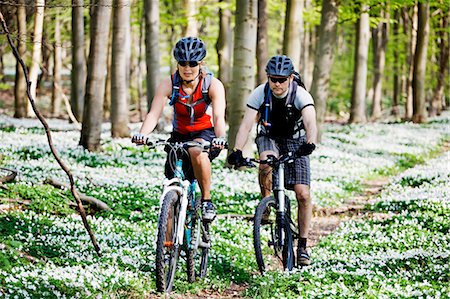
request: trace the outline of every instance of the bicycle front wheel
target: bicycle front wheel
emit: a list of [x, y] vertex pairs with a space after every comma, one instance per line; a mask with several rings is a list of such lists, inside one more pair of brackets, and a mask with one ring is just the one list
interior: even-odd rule
[[178, 215], [180, 206], [179, 195], [174, 191], [169, 191], [165, 196], [162, 204], [158, 222], [158, 228], [156, 252], [156, 286], [158, 291], [163, 292], [170, 292], [173, 286], [180, 250], [179, 244], [175, 246], [176, 242], [178, 219]]
[[280, 268], [282, 266], [281, 261], [282, 248], [278, 247], [279, 239], [276, 218], [276, 201], [274, 197], [266, 197], [259, 203], [256, 209], [254, 219], [253, 235], [255, 254], [259, 270], [262, 274], [266, 271], [266, 267], [269, 266], [274, 269]]

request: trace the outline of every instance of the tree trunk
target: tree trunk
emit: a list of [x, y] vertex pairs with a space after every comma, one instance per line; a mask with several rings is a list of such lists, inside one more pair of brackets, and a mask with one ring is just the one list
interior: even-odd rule
[[267, 77], [265, 67], [269, 59], [268, 50], [268, 25], [267, 4], [267, 0], [258, 1], [258, 16], [257, 39], [256, 55], [257, 63], [257, 85], [261, 84], [267, 81]]
[[112, 54], [112, 26], [110, 26], [108, 41], [107, 46], [108, 51], [107, 52], [107, 63], [105, 91], [104, 95], [103, 110], [103, 119], [110, 119], [111, 101], [111, 76]]
[[[36, 102], [36, 90], [37, 86], [38, 74], [40, 67], [42, 55], [42, 37], [44, 16], [45, 0], [35, 0], [35, 13], [34, 26], [33, 45], [32, 58], [31, 65], [29, 71], [29, 79], [31, 83], [30, 92], [32, 97]], [[28, 108], [28, 116], [34, 116], [34, 113]]]
[[314, 60], [319, 62], [315, 64], [311, 89], [311, 94], [314, 99], [317, 116], [317, 123], [319, 131], [319, 141], [321, 134], [321, 127], [324, 121], [326, 112], [326, 101], [328, 97], [331, 68], [333, 63], [333, 56], [336, 43], [338, 14], [338, 5], [336, 0], [324, 0], [322, 3], [321, 19], [319, 31], [319, 38]]
[[[15, 96], [15, 108], [14, 117], [19, 118], [27, 117], [28, 113], [28, 101], [26, 95], [27, 84], [26, 82], [24, 72], [18, 60], [16, 63], [15, 90], [14, 88]], [[17, 43], [17, 48], [20, 56], [24, 58], [26, 51], [26, 36], [27, 32], [26, 27], [26, 11], [25, 0], [19, 0], [19, 4], [20, 4], [17, 8], [17, 21], [18, 33], [19, 37]]]
[[425, 78], [427, 55], [427, 51], [429, 36], [429, 19], [430, 15], [429, 10], [429, 2], [418, 3], [418, 28], [416, 49], [414, 59], [413, 86], [413, 122], [418, 123], [426, 122], [427, 115], [426, 114], [426, 96], [425, 89], [426, 83]]
[[62, 99], [61, 90], [62, 86], [61, 81], [62, 57], [61, 39], [60, 18], [58, 15], [55, 15], [54, 52], [53, 80], [52, 101], [51, 110], [53, 117], [58, 117], [61, 113], [61, 103]]
[[230, 100], [228, 104], [228, 117], [229, 127], [228, 140], [231, 150], [234, 146], [235, 139], [245, 108], [245, 102], [253, 89], [255, 81], [255, 72], [254, 68], [255, 64], [257, 25], [257, 8], [258, 2], [254, 0], [237, 0], [236, 5], [235, 35], [233, 67], [233, 71]]
[[112, 138], [130, 137], [130, 132], [128, 126], [128, 83], [127, 79], [129, 72], [129, 66], [127, 54], [127, 49], [130, 47], [128, 35], [130, 34], [129, 30], [130, 18], [130, 0], [114, 0], [113, 17], [112, 63], [111, 68], [111, 112]]
[[[400, 83], [400, 79], [399, 74], [401, 74], [401, 68], [399, 58], [399, 47], [394, 46], [393, 54], [394, 58], [393, 90], [392, 115], [396, 118], [398, 118], [400, 114], [399, 109]], [[398, 31], [400, 19], [399, 15], [399, 11], [397, 8], [394, 13], [394, 20], [393, 31], [394, 45], [398, 43], [399, 33]]]
[[80, 123], [82, 121], [84, 106], [84, 99], [86, 87], [86, 62], [84, 42], [84, 26], [83, 5], [84, 0], [72, 0], [72, 43], [72, 62], [71, 85], [71, 102], [72, 110], [76, 118]]
[[216, 44], [216, 48], [218, 56], [219, 70], [219, 77], [224, 85], [226, 90], [228, 90], [230, 85], [231, 77], [231, 67], [232, 33], [230, 28], [231, 18], [231, 13], [229, 7], [230, 3], [229, 0], [220, 0], [218, 1], [227, 5], [227, 6], [219, 9], [219, 17], [220, 21], [219, 30], [219, 34], [218, 39]]
[[[140, 10], [137, 15], [139, 19], [139, 28], [138, 32], [131, 30], [132, 45], [136, 46], [131, 47], [130, 68], [130, 78], [129, 85], [130, 102], [132, 107], [141, 115], [142, 110], [140, 106], [140, 101], [142, 94], [142, 84], [141, 63], [142, 45], [143, 27], [144, 21], [143, 14]], [[139, 116], [139, 120], [141, 119]], [[134, 22], [134, 20], [131, 21]]]
[[438, 43], [439, 53], [439, 68], [437, 82], [433, 94], [433, 96], [430, 107], [430, 116], [440, 115], [442, 111], [443, 105], [445, 98], [444, 89], [446, 72], [448, 71], [449, 67], [449, 37], [445, 30], [448, 29], [449, 23], [449, 15], [441, 12], [441, 24], [439, 32], [437, 33], [439, 39]]
[[146, 47], [147, 80], [147, 98], [148, 110], [150, 109], [153, 98], [159, 81], [160, 71], [160, 66], [159, 61], [160, 57], [159, 50], [159, 25], [160, 21], [159, 16], [159, 1], [151, 0], [145, 0], [144, 4], [146, 31], [145, 39]]
[[417, 5], [415, 5], [413, 9], [412, 18], [412, 22], [410, 22], [409, 17], [408, 9], [406, 8], [402, 10], [402, 15], [404, 27], [405, 34], [409, 34], [409, 40], [408, 47], [409, 51], [407, 59], [406, 64], [408, 68], [408, 72], [405, 83], [405, 120], [411, 120], [413, 113], [413, 92], [412, 88], [413, 72], [413, 61], [415, 54], [416, 45], [417, 39]]
[[[301, 74], [306, 87], [309, 89], [311, 85], [312, 79], [312, 68], [310, 68], [310, 50], [311, 52], [310, 46], [311, 30], [309, 24], [306, 24], [303, 19], [303, 34], [301, 50], [300, 64], [299, 73]], [[309, 10], [311, 5], [310, 0], [306, 0], [304, 3], [304, 11]]]
[[303, 1], [299, 0], [287, 0], [286, 11], [285, 27], [284, 32], [283, 49], [283, 53], [291, 58], [293, 62], [295, 69], [298, 70], [299, 68], [299, 62], [301, 50], [301, 38], [302, 40], [301, 30]]
[[198, 25], [195, 16], [197, 13], [196, 0], [186, 0], [182, 1], [186, 19], [187, 19], [187, 23], [185, 27], [183, 29], [182, 36], [197, 36], [198, 34]]
[[388, 8], [384, 8], [381, 13], [381, 17], [384, 19], [377, 25], [377, 27], [372, 29], [373, 45], [373, 68], [374, 66], [373, 75], [373, 89], [372, 110], [372, 114], [371, 116], [372, 120], [376, 120], [380, 118], [382, 109], [381, 103], [382, 95], [382, 84], [384, 72], [386, 52], [386, 47], [388, 40], [388, 25], [389, 15]]
[[359, 123], [366, 122], [365, 104], [367, 77], [367, 69], [369, 46], [370, 34], [369, 19], [368, 8], [364, 3], [361, 7], [360, 15], [356, 27], [357, 33], [356, 35], [355, 46], [354, 73], [353, 78], [352, 95], [350, 119], [350, 123]]
[[0, 82], [4, 82], [4, 61], [3, 57], [6, 45], [5, 44], [1, 44], [0, 47]]
[[93, 151], [100, 150], [101, 132], [103, 109], [104, 94], [105, 88], [105, 76], [107, 61], [107, 47], [109, 34], [112, 0], [100, 0], [96, 2], [98, 5], [93, 7], [92, 12], [90, 28], [90, 48], [88, 60], [88, 66], [86, 90], [85, 103], [80, 143], [84, 148]]

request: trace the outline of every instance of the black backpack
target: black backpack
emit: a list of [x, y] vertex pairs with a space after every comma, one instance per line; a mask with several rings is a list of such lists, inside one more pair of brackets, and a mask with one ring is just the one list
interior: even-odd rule
[[[293, 72], [294, 78], [293, 82], [298, 84], [291, 84], [291, 87], [287, 96], [286, 102], [287, 114], [287, 118], [294, 118], [296, 115], [296, 111], [299, 111], [295, 107], [294, 102], [296, 97], [297, 87], [300, 86], [306, 90], [303, 80], [298, 72]], [[270, 119], [271, 111], [272, 103], [271, 105], [272, 95], [271, 91], [269, 87], [269, 83], [267, 82], [264, 88], [264, 108], [261, 112], [261, 116], [259, 122], [259, 124], [264, 126], [266, 129], [266, 131], [270, 131], [271, 124]], [[304, 128], [302, 126], [300, 129]]]

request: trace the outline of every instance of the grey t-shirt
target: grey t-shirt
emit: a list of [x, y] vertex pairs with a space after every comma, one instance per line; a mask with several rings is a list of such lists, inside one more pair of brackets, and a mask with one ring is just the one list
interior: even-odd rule
[[[247, 101], [247, 107], [257, 110], [264, 104], [265, 97], [264, 92], [265, 83], [260, 85], [252, 92]], [[310, 105], [314, 105], [314, 101], [310, 93], [300, 86], [297, 86], [296, 97], [294, 100], [294, 106], [300, 111], [305, 107]]]
[[[247, 106], [252, 109], [259, 111], [260, 107], [264, 105], [265, 95], [264, 93], [265, 83], [258, 86], [252, 93], [249, 97], [247, 102]], [[314, 101], [311, 95], [301, 86], [297, 86], [296, 95], [294, 102], [294, 106], [300, 111], [307, 106], [314, 105]], [[294, 128], [294, 132], [296, 132], [292, 138], [298, 138], [305, 135], [305, 131], [303, 129], [303, 121], [301, 116]], [[266, 127], [260, 125], [258, 130], [258, 134], [264, 135], [268, 133]], [[287, 93], [280, 98], [279, 99], [281, 100], [286, 97]], [[272, 95], [277, 98], [273, 93]]]

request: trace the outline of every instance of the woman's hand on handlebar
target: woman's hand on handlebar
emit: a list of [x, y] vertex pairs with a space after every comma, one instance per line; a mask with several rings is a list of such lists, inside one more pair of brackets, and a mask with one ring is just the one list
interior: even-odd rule
[[139, 145], [144, 145], [146, 142], [146, 138], [144, 134], [138, 133], [132, 136], [131, 142], [136, 144]]
[[213, 139], [211, 143], [212, 147], [220, 149], [223, 149], [228, 148], [228, 144], [226, 138], [224, 137], [217, 137]]

